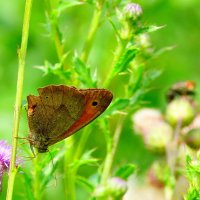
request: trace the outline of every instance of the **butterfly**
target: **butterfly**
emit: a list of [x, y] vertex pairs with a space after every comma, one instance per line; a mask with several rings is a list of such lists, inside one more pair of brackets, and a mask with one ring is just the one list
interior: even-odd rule
[[39, 153], [48, 152], [48, 146], [52, 145], [68, 137], [76, 132], [88, 124], [104, 112], [111, 102], [113, 97], [112, 93], [108, 90], [104, 89], [76, 89], [78, 88], [62, 85], [50, 85], [42, 88], [38, 88], [39, 96], [31, 95], [27, 96], [28, 108], [27, 116], [28, 116], [29, 133], [28, 138], [31, 148], [34, 147], [38, 150]]
[[166, 97], [167, 95], [167, 99], [169, 103], [170, 102], [174, 99], [178, 97], [184, 97], [182, 96], [186, 97], [193, 98], [195, 94], [196, 84], [194, 81], [186, 80], [188, 81], [184, 81], [178, 82], [172, 85], [170, 89], [168, 91]]

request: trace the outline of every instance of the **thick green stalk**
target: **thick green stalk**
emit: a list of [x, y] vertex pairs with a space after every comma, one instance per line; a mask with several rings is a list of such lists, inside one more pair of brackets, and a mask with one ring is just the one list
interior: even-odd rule
[[19, 66], [18, 71], [17, 88], [16, 95], [16, 99], [14, 111], [14, 122], [12, 136], [12, 150], [10, 167], [9, 174], [8, 186], [7, 191], [7, 195], [6, 200], [11, 200], [12, 198], [15, 177], [17, 170], [15, 165], [16, 161], [17, 145], [17, 141], [19, 126], [20, 117], [21, 109], [22, 94], [23, 88], [24, 72], [25, 64], [25, 60], [26, 56], [28, 39], [29, 31], [29, 27], [31, 12], [32, 4], [32, 0], [26, 0], [23, 25], [21, 47], [18, 52]]
[[72, 136], [66, 139], [66, 144], [67, 150], [65, 155], [64, 170], [64, 185], [66, 197], [66, 199], [75, 200], [76, 200], [75, 185], [75, 179], [74, 168], [71, 166], [73, 161], [73, 153], [74, 147], [73, 149], [74, 143], [74, 137]]
[[33, 161], [34, 165], [33, 176], [33, 185], [32, 183], [33, 191], [35, 199], [40, 200], [42, 199], [41, 186], [41, 177], [40, 175], [42, 170], [40, 166], [41, 158], [42, 156], [44, 156], [39, 153], [34, 159]]
[[93, 42], [94, 42], [95, 36], [99, 26], [99, 23], [102, 11], [103, 3], [102, 4], [98, 4], [97, 2], [96, 7], [93, 14], [92, 19], [89, 30], [87, 38], [85, 42], [81, 56], [81, 58], [83, 62], [87, 62], [92, 46]]

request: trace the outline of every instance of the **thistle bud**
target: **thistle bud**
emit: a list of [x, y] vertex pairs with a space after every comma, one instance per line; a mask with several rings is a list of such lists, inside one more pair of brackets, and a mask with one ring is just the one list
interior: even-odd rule
[[128, 19], [135, 20], [141, 16], [142, 14], [142, 9], [140, 5], [135, 3], [129, 3], [124, 7], [123, 12], [124, 13], [126, 18]]
[[127, 190], [127, 182], [124, 180], [118, 177], [113, 177], [109, 179], [106, 185], [101, 185], [97, 186], [97, 187], [94, 192], [93, 196], [98, 197], [105, 197], [103, 198], [111, 196], [114, 197], [120, 197], [124, 195]]
[[199, 149], [200, 147], [200, 128], [195, 128], [197, 129], [193, 129], [188, 132], [184, 137], [184, 140], [187, 145], [193, 149]]
[[113, 178], [109, 179], [108, 183], [108, 187], [111, 192], [113, 196], [118, 197], [124, 195], [128, 188], [127, 186], [127, 182], [124, 180], [118, 177], [111, 177]]
[[148, 148], [153, 151], [158, 153], [162, 153], [165, 152], [166, 146], [171, 140], [173, 134], [173, 130], [171, 126], [165, 122], [163, 121], [159, 121], [161, 122], [154, 123], [152, 127], [149, 128], [148, 133], [144, 141], [147, 147]]
[[145, 108], [138, 110], [134, 115], [132, 119], [133, 119], [134, 127], [134, 129], [139, 133], [143, 135], [144, 138], [149, 129], [155, 123], [159, 121], [162, 121], [163, 118], [162, 115], [159, 110], [158, 110], [151, 108]]
[[190, 101], [184, 98], [177, 98], [179, 99], [175, 99], [169, 103], [166, 112], [166, 118], [169, 123], [174, 126], [176, 126], [179, 122], [183, 126], [189, 125], [191, 123], [195, 116], [195, 110], [193, 106]]

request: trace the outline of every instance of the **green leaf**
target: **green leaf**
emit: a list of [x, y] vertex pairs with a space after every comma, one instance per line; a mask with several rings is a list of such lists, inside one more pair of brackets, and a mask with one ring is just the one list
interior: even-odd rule
[[144, 65], [140, 65], [138, 66], [137, 66], [132, 69], [133, 71], [130, 77], [129, 88], [128, 88], [130, 96], [135, 93], [135, 91], [141, 87], [141, 83], [143, 79], [144, 67]]
[[129, 104], [130, 100], [128, 99], [123, 99], [117, 98], [119, 99], [115, 99], [113, 102], [106, 111], [105, 110], [104, 116], [106, 115], [110, 115], [114, 114], [118, 111], [124, 110]]
[[74, 169], [78, 169], [80, 166], [85, 165], [98, 165], [98, 159], [93, 157], [92, 156], [93, 151], [94, 153], [94, 149], [93, 149], [91, 150], [90, 150], [84, 153], [80, 159], [74, 161], [71, 165], [71, 167], [76, 168]]
[[78, 184], [84, 188], [85, 188], [85, 189], [88, 193], [92, 193], [94, 191], [94, 187], [92, 183], [87, 179], [84, 177], [80, 176], [76, 176], [76, 180], [77, 184]]
[[85, 87], [90, 88], [95, 88], [97, 85], [97, 81], [93, 78], [92, 77], [91, 72], [89, 67], [84, 64], [86, 63], [84, 63], [79, 59], [77, 55], [75, 55], [73, 60], [74, 64], [74, 68], [78, 76], [78, 79]]
[[131, 46], [132, 47], [127, 48], [120, 58], [116, 65], [115, 66], [112, 72], [112, 77], [113, 77], [118, 74], [127, 70], [129, 64], [135, 57], [138, 51], [136, 48]]
[[185, 198], [183, 199], [188, 200], [199, 200], [200, 198], [200, 191], [197, 190], [197, 189], [190, 187]]
[[154, 32], [161, 29], [165, 27], [166, 26], [161, 26], [149, 25], [151, 26], [147, 26], [139, 28], [136, 32], [136, 34], [146, 33], [153, 32]]
[[152, 70], [147, 71], [144, 76], [143, 83], [143, 87], [146, 87], [153, 81], [158, 77], [161, 75], [162, 71], [163, 70], [154, 69], [150, 69]]
[[69, 0], [71, 1], [67, 0], [64, 0], [60, 1], [58, 6], [56, 10], [57, 10], [58, 16], [66, 9], [70, 8], [71, 7], [78, 6], [83, 4], [83, 2], [76, 0]]
[[123, 179], [127, 180], [128, 177], [135, 172], [136, 168], [135, 165], [131, 164], [126, 164], [128, 165], [125, 165], [119, 168], [115, 174], [115, 176], [119, 177]]
[[169, 47], [164, 47], [154, 52], [153, 57], [154, 58], [156, 58], [167, 51], [170, 51], [174, 49], [176, 47], [174, 46], [167, 46]]
[[47, 75], [52, 74], [57, 76], [61, 79], [65, 80], [65, 81], [71, 78], [72, 73], [71, 70], [66, 70], [63, 68], [63, 64], [62, 63], [58, 63], [54, 64], [54, 65], [47, 61], [46, 60], [44, 66], [36, 66], [34, 67], [44, 72], [44, 76]]

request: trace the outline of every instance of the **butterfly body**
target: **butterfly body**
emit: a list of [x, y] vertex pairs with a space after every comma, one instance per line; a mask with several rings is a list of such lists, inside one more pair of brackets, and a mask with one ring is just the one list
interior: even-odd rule
[[29, 129], [30, 133], [28, 137], [31, 146], [33, 146], [38, 149], [38, 153], [47, 152], [48, 146], [52, 145], [68, 137], [92, 121], [97, 117], [107, 108], [110, 103], [112, 99], [112, 94], [110, 91], [103, 89], [76, 89], [75, 87], [71, 87], [63, 85], [50, 85], [43, 88], [38, 88], [39, 96], [31, 95], [27, 96], [28, 106], [28, 117]]

